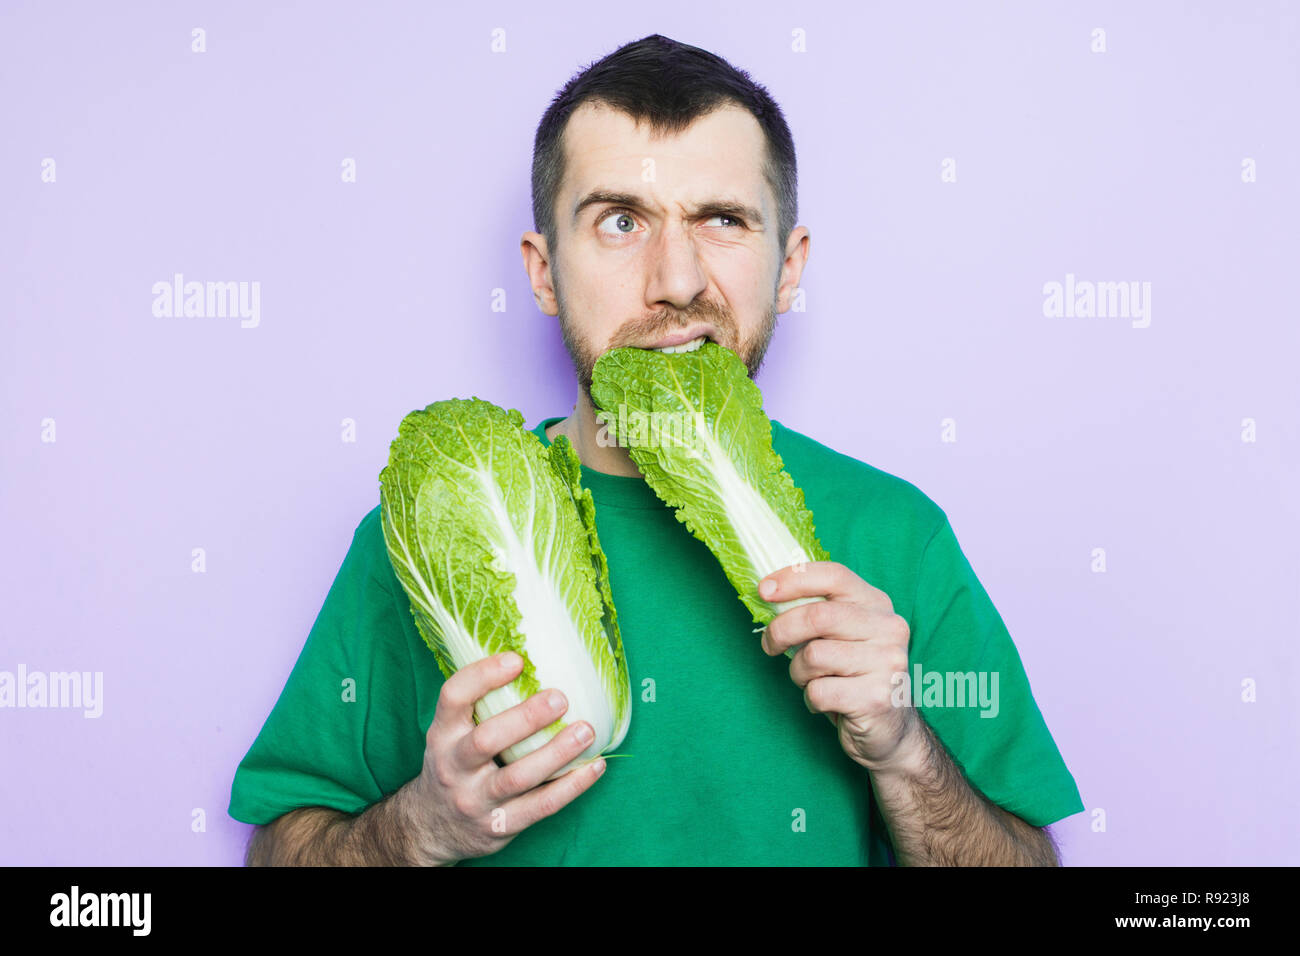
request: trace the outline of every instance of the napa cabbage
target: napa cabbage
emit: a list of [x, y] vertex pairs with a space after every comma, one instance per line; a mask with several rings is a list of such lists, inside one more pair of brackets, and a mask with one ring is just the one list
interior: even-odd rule
[[593, 498], [580, 484], [580, 460], [563, 435], [548, 447], [523, 427], [522, 415], [476, 398], [441, 401], [405, 416], [380, 476], [382, 529], [390, 562], [408, 599], [416, 626], [445, 677], [473, 662], [507, 650], [517, 652], [525, 661], [521, 674], [507, 686], [489, 692], [475, 707], [479, 723], [523, 701], [543, 688], [559, 688], [570, 703], [563, 717], [500, 755], [507, 764], [537, 749], [572, 722], [586, 720], [596, 732], [591, 744], [553, 778], [618, 746], [627, 732], [631, 709], [629, 676], [610, 586], [607, 561], [597, 536]]
[[609, 350], [595, 364], [591, 392], [608, 439], [624, 447], [657, 496], [676, 510], [676, 516], [714, 555], [756, 624], [765, 627], [779, 612], [823, 598], [804, 598], [771, 604], [758, 595], [758, 582], [778, 569], [830, 559], [816, 537], [813, 516], [772, 444], [770, 420], [763, 411], [761, 393], [736, 353], [708, 341], [695, 350], [674, 354], [628, 347]]

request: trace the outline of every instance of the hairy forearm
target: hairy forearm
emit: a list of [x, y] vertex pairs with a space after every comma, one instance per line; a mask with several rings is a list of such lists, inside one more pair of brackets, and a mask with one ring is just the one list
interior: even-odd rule
[[936, 865], [961, 866], [1056, 866], [1060, 864], [1050, 837], [1043, 831], [1033, 827], [991, 803], [973, 789], [924, 720], [919, 720], [917, 744], [910, 759], [899, 769], [891, 772], [872, 772], [872, 786], [901, 864], [909, 866]]
[[249, 866], [415, 866], [446, 865], [454, 861], [440, 860], [428, 840], [419, 838], [410, 827], [408, 808], [413, 794], [410, 784], [355, 816], [328, 808], [310, 807], [292, 811], [257, 829], [249, 845], [245, 862]]

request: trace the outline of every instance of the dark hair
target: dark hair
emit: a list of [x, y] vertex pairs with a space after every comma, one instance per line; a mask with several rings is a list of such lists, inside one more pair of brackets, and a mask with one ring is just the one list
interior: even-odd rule
[[532, 167], [532, 193], [534, 229], [545, 237], [552, 257], [557, 247], [555, 204], [564, 174], [563, 134], [571, 113], [588, 100], [617, 109], [639, 122], [649, 121], [652, 136], [681, 134], [698, 118], [734, 103], [750, 112], [762, 127], [767, 147], [762, 173], [778, 202], [778, 257], [784, 260], [784, 246], [797, 221], [797, 173], [794, 143], [782, 111], [764, 87], [713, 53], [655, 34], [627, 44], [575, 75], [555, 96], [536, 130]]

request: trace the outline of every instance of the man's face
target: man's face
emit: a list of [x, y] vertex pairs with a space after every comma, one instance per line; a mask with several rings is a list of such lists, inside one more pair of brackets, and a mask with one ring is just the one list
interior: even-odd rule
[[[525, 235], [525, 255], [542, 310], [557, 315], [582, 388], [588, 393], [595, 361], [607, 350], [622, 346], [649, 348], [680, 345], [704, 337], [737, 352], [753, 376], [760, 366], [780, 311], [786, 311], [807, 254], [806, 228], [793, 231], [787, 247], [803, 253], [789, 257], [778, 248], [776, 201], [761, 174], [766, 147], [760, 125], [746, 110], [731, 106], [699, 119], [679, 137], [655, 140], [625, 114], [589, 102], [571, 115], [566, 132], [566, 170], [556, 208], [558, 250], [550, 250], [547, 265], [528, 253], [527, 241], [546, 243], [535, 232]], [[555, 301], [544, 294], [548, 284]]]

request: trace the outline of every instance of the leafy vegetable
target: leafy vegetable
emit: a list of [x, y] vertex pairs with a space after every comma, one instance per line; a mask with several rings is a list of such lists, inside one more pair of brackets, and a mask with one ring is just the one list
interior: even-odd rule
[[816, 538], [813, 517], [771, 442], [771, 422], [763, 412], [761, 393], [736, 354], [709, 341], [694, 351], [672, 354], [634, 348], [618, 348], [605, 353], [595, 365], [591, 394], [609, 431], [625, 447], [655, 493], [676, 510], [677, 518], [712, 551], [756, 623], [764, 626], [785, 609], [823, 598], [808, 598], [772, 604], [758, 596], [757, 582], [778, 569], [830, 558]]
[[519, 703], [546, 686], [561, 689], [570, 703], [564, 717], [501, 754], [508, 763], [536, 750], [570, 723], [586, 719], [596, 732], [592, 743], [554, 777], [619, 745], [626, 733], [632, 708], [629, 677], [609, 583], [607, 562], [597, 538], [593, 497], [579, 484], [580, 462], [563, 435], [548, 448], [523, 427], [523, 416], [478, 399], [453, 399], [411, 412], [401, 423], [380, 478], [382, 526], [390, 561], [407, 595], [417, 628], [446, 677], [474, 661], [511, 649], [525, 660], [521, 674], [507, 686], [489, 692], [475, 707], [479, 723]]

